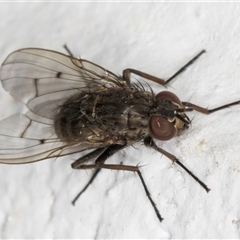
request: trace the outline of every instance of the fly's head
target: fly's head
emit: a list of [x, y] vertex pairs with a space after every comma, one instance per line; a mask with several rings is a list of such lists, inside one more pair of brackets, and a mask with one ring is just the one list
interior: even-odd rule
[[184, 112], [193, 110], [182, 105], [182, 103], [178, 97], [174, 94], [170, 92], [166, 91], [162, 91], [155, 96], [156, 106], [151, 113], [151, 117], [149, 123], [149, 127], [151, 135], [155, 138], [159, 140], [163, 140], [164, 141], [169, 140], [175, 136], [180, 134], [182, 130], [188, 129], [189, 125], [191, 122], [187, 115]]

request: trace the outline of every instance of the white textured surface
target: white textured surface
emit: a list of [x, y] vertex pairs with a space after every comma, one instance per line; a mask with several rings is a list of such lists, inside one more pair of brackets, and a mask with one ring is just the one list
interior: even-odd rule
[[[192, 128], [182, 136], [165, 143], [158, 142], [159, 145], [176, 156], [213, 190], [208, 194], [183, 170], [153, 150], [147, 149], [140, 144], [112, 157], [111, 162], [119, 162], [124, 158], [124, 163], [135, 165], [140, 162], [143, 166], [142, 172], [154, 200], [165, 220], [160, 224], [145, 194], [136, 174], [103, 170], [95, 181], [74, 207], [70, 203], [73, 198], [89, 179], [91, 172], [77, 171], [71, 169], [70, 164], [74, 158], [68, 157], [26, 165], [0, 165], [0, 238], [224, 238], [240, 238], [240, 105], [208, 116], [195, 113]], [[103, 3], [0, 3], [0, 30], [1, 34], [0, 49], [0, 63], [11, 52], [17, 49], [27, 47], [40, 47], [64, 52], [62, 46], [65, 42], [75, 54], [99, 64], [116, 73], [121, 73], [123, 69], [129, 67], [138, 69], [160, 77], [168, 77], [202, 49], [206, 49], [207, 53], [172, 83], [170, 88], [184, 101], [189, 101], [204, 106], [213, 107], [239, 99], [240, 85], [240, 12], [239, 3]], [[0, 87], [0, 115], [1, 119], [24, 108], [14, 100]], [[153, 89], [157, 92], [162, 88], [152, 83]]]

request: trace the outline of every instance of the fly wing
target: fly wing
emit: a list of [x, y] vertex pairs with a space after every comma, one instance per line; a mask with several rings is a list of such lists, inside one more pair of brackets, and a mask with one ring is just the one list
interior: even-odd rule
[[50, 158], [57, 157], [79, 152], [88, 149], [100, 147], [96, 144], [91, 144], [88, 142], [82, 141], [81, 143], [77, 144], [70, 145], [60, 141], [55, 134], [53, 125], [53, 121], [36, 115], [31, 112], [26, 113], [28, 114], [23, 114], [19, 113], [11, 116], [1, 121], [0, 122], [0, 163], [13, 164], [26, 163], [33, 162]]
[[53, 119], [59, 107], [71, 96], [82, 91], [96, 91], [100, 89], [126, 85], [125, 81], [120, 77], [105, 69], [97, 65], [86, 60], [78, 59], [68, 56], [58, 52], [43, 49], [31, 48], [26, 49], [21, 49], [10, 54], [3, 63], [1, 69], [1, 79], [3, 87], [16, 99], [26, 105], [30, 111], [38, 115], [49, 119]]

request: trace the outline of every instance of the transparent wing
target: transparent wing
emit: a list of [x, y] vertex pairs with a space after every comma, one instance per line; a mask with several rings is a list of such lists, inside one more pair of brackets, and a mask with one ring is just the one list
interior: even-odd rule
[[42, 118], [30, 112], [26, 114], [19, 113], [11, 116], [1, 121], [0, 122], [0, 163], [14, 164], [25, 163], [33, 162], [49, 158], [62, 156], [83, 151], [87, 149], [96, 148], [100, 146], [94, 145], [87, 142], [82, 141], [81, 143], [73, 145], [67, 144], [59, 140], [54, 132], [53, 124], [52, 120]]
[[80, 91], [96, 91], [103, 88], [108, 88], [116, 86], [127, 86], [125, 82], [122, 78], [99, 66], [86, 60], [78, 59], [53, 51], [43, 49], [29, 48], [27, 49], [21, 49], [10, 54], [3, 63], [1, 69], [1, 79], [3, 87], [16, 99], [23, 103], [33, 112], [38, 115], [49, 119], [53, 119], [59, 106], [65, 102], [69, 97]]

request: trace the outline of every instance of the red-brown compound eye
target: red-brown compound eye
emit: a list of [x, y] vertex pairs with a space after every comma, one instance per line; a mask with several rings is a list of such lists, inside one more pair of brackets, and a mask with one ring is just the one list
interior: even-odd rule
[[165, 119], [161, 117], [157, 117], [153, 116], [150, 120], [149, 125], [150, 130], [153, 137], [159, 140], [163, 140], [164, 141], [169, 140], [175, 136], [176, 134], [176, 130], [173, 124], [169, 122]]
[[182, 105], [181, 101], [180, 100], [174, 93], [167, 91], [163, 91], [161, 92], [156, 95], [156, 99], [161, 100], [167, 100], [171, 101], [180, 105]]
[[[157, 117], [153, 116], [150, 120], [149, 125], [152, 136], [159, 140], [163, 140], [164, 141], [169, 140], [175, 136], [177, 131], [176, 130], [173, 124], [171, 123], [166, 119], [161, 117]], [[181, 101], [180, 100], [176, 95], [171, 92], [167, 91], [162, 91], [156, 95], [156, 99], [159, 100], [166, 100], [182, 105]]]

